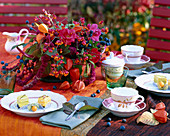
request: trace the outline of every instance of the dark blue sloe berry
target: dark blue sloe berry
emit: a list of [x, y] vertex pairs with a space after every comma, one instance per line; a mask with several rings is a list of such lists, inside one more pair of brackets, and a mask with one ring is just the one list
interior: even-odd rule
[[107, 43], [104, 41], [100, 41], [101, 44], [104, 45]]
[[89, 37], [92, 37], [92, 34], [90, 32]]
[[30, 21], [26, 20], [26, 24], [30, 23], [28, 22]]
[[8, 72], [4, 70], [4, 71], [1, 72], [4, 74], [6, 74]]
[[40, 88], [41, 91], [43, 91], [43, 88]]
[[100, 93], [100, 90], [97, 90], [96, 93]]
[[100, 48], [100, 45], [97, 45], [98, 48]]
[[52, 91], [48, 89], [47, 91]]
[[92, 45], [90, 44], [88, 44], [88, 47], [92, 47]]
[[25, 62], [21, 59], [20, 62], [21, 63]]
[[122, 131], [126, 130], [125, 129], [125, 126], [121, 126], [120, 129]]
[[8, 66], [8, 63], [5, 63], [5, 66]]
[[20, 73], [20, 70], [17, 70], [17, 73]]
[[102, 40], [104, 38], [100, 36], [99, 39], [100, 40]]
[[31, 27], [28, 29], [33, 30], [33, 28]]
[[92, 32], [94, 31], [90, 30], [90, 34], [94, 33]]
[[94, 98], [96, 96], [95, 92], [94, 94], [93, 92]]
[[20, 56], [18, 55], [15, 57], [18, 59], [20, 59]]
[[57, 87], [55, 86], [53, 86], [53, 89], [57, 89]]
[[37, 61], [36, 60], [35, 57], [32, 61], [33, 62]]
[[2, 69], [6, 69], [6, 66], [2, 66]]
[[106, 121], [109, 122], [111, 121], [111, 118], [109, 116]]
[[122, 123], [125, 123], [126, 121], [126, 119], [122, 119]]
[[4, 64], [4, 61], [1, 61], [1, 64]]
[[32, 26], [34, 26], [34, 23], [32, 23]]
[[108, 127], [112, 125], [111, 124], [110, 122], [107, 122], [107, 125]]
[[104, 40], [105, 41], [107, 41], [109, 39], [105, 37]]
[[101, 37], [103, 34], [103, 32], [101, 32]]
[[94, 97], [94, 94], [91, 94], [91, 97]]

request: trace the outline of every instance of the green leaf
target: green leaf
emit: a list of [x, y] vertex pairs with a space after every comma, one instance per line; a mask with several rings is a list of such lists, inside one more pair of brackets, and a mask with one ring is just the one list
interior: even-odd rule
[[40, 58], [41, 56], [41, 50], [39, 49], [37, 49], [33, 51], [32, 54], [34, 56]]
[[20, 46], [24, 46], [25, 44], [26, 43], [22, 43], [17, 45], [16, 45], [11, 48], [11, 50], [15, 48]]
[[86, 78], [88, 77], [87, 72], [87, 68], [85, 68], [83, 76]]
[[90, 110], [98, 110], [98, 108], [88, 105], [86, 105], [84, 106], [79, 109], [79, 111]]
[[87, 74], [90, 72], [90, 65], [88, 63], [86, 64]]
[[90, 60], [88, 61], [94, 65], [94, 68], [96, 68], [96, 66], [94, 62]]
[[74, 105], [68, 102], [67, 102], [63, 104], [63, 112], [67, 113], [65, 114], [71, 114], [74, 110], [75, 105], [74, 107]]
[[159, 61], [161, 62], [156, 63], [152, 66], [146, 68], [145, 71], [150, 72], [151, 71], [155, 71], [161, 69], [162, 69], [163, 66], [162, 65], [163, 62]]
[[55, 48], [53, 51], [53, 52], [46, 51], [45, 54], [47, 54], [49, 56], [55, 55], [57, 53], [57, 49]]
[[[63, 104], [63, 112], [67, 113], [65, 114], [70, 114], [74, 111], [75, 107], [75, 106], [77, 103], [74, 105], [68, 102], [67, 102]], [[90, 110], [97, 110], [99, 109], [90, 105], [87, 104], [89, 103], [85, 100], [82, 102], [85, 102], [85, 106], [81, 107], [79, 110], [79, 111]]]

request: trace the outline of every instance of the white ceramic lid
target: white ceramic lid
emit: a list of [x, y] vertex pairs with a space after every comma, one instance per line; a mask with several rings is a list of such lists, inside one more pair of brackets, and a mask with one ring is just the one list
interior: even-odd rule
[[114, 53], [112, 52], [111, 51], [110, 56], [107, 57], [106, 60], [103, 60], [102, 63], [103, 64], [109, 65], [114, 67], [118, 67], [126, 65], [125, 64], [125, 63], [124, 59], [119, 58], [114, 56]]

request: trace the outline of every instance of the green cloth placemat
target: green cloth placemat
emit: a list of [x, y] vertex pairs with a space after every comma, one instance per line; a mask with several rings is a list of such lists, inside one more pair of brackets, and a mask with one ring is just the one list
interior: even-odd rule
[[[64, 110], [62, 108], [61, 110], [55, 111], [46, 115], [42, 116], [40, 119], [40, 120], [43, 124], [59, 127], [67, 129], [74, 129], [74, 128], [82, 123], [92, 116], [97, 110], [90, 110], [82, 111], [78, 113], [75, 114], [70, 120], [66, 121], [65, 120], [68, 115], [62, 111]], [[103, 100], [100, 98], [87, 97], [81, 96], [73, 96], [71, 100], [69, 102], [73, 104], [75, 104], [82, 101], [86, 100], [88, 102], [88, 106], [89, 105], [99, 108], [101, 107], [102, 103]]]

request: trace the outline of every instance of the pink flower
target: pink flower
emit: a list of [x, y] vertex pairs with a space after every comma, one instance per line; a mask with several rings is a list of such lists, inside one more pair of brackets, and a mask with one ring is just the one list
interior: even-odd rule
[[80, 18], [81, 23], [84, 24], [85, 23], [85, 19], [84, 18]]
[[88, 33], [90, 33], [90, 31], [93, 31], [92, 36], [89, 38], [92, 39], [94, 41], [99, 41], [99, 36], [101, 35], [101, 31], [102, 30], [98, 29], [98, 25], [96, 24], [91, 24], [93, 25], [89, 24], [87, 26], [88, 30], [89, 29]]
[[66, 45], [71, 45], [72, 42], [75, 42], [75, 40], [77, 37], [76, 32], [75, 34], [75, 30], [71, 29], [70, 30], [68, 29], [61, 29], [59, 33], [60, 40]]

